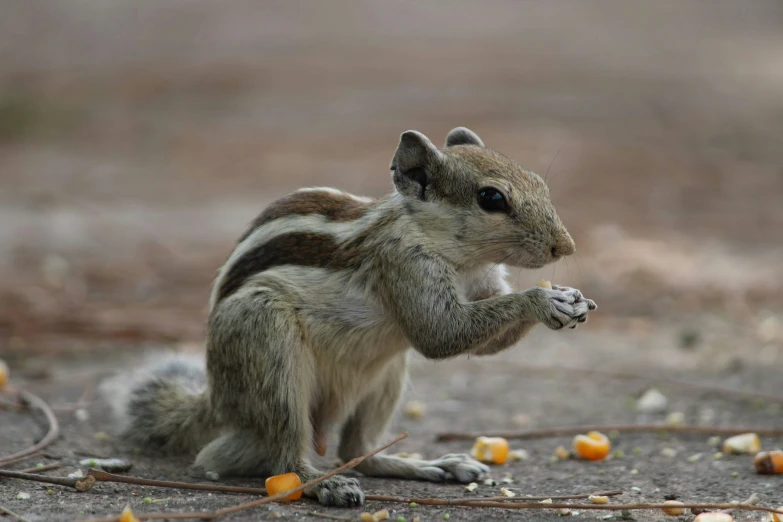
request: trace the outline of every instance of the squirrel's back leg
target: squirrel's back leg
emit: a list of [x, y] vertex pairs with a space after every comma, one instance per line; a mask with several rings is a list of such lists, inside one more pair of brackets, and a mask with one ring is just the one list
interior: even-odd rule
[[[290, 301], [276, 291], [268, 288], [249, 288], [241, 290], [219, 303], [211, 315], [208, 327], [207, 368], [210, 385], [210, 402], [226, 427], [224, 434], [203, 448], [196, 458], [196, 464], [206, 471], [226, 475], [246, 475], [265, 476], [290, 472], [298, 473], [304, 483], [322, 474], [309, 463], [308, 457], [312, 444], [312, 427], [309, 415], [315, 380], [314, 360], [299, 318]], [[364, 496], [355, 479], [335, 476], [304, 492], [309, 496], [317, 497], [322, 504], [347, 506], [363, 504]]]
[[[370, 451], [379, 445], [379, 440], [385, 432], [399, 401], [407, 375], [407, 354], [402, 354], [391, 361], [383, 380], [359, 405], [342, 429], [340, 444], [338, 452], [341, 459], [347, 461]], [[432, 461], [413, 459], [408, 459], [380, 454], [363, 461], [356, 469], [362, 473], [369, 476], [418, 480], [439, 481], [452, 477], [461, 482], [468, 483], [476, 480], [481, 473], [490, 471], [488, 467], [463, 454], [451, 454]]]

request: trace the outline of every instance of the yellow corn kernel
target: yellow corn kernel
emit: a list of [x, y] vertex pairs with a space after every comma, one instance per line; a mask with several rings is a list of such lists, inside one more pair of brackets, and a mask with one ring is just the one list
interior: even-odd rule
[[760, 439], [756, 433], [744, 433], [746, 434], [737, 435], [726, 439], [723, 444], [723, 453], [728, 454], [754, 454], [759, 452], [761, 448]]
[[570, 516], [572, 513], [570, 509], [568, 508], [560, 508], [556, 510], [556, 513], [560, 516]]
[[576, 435], [573, 441], [573, 448], [576, 454], [586, 460], [595, 461], [602, 460], [611, 452], [611, 443], [605, 435], [599, 432], [593, 431], [585, 435]]
[[367, 512], [363, 512], [362, 514], [361, 512], [360, 518], [362, 522], [375, 522], [375, 518], [372, 514]]
[[9, 378], [9, 369], [7, 365], [4, 360], [0, 359], [0, 389], [4, 388], [8, 382]]
[[594, 504], [607, 504], [609, 500], [609, 496], [602, 496], [590, 495], [588, 498], [589, 501]]
[[[783, 514], [767, 512], [766, 522], [783, 522]], [[779, 511], [783, 511], [783, 506], [780, 506], [776, 508], [775, 509]]]
[[422, 403], [418, 401], [410, 401], [405, 405], [404, 412], [406, 416], [412, 419], [417, 420], [421, 418], [425, 415], [426, 411], [426, 406]]
[[[302, 484], [300, 477], [295, 473], [287, 473], [284, 474], [273, 476], [266, 479], [265, 484], [269, 496], [273, 496], [279, 493], [294, 489]], [[282, 501], [291, 501], [298, 500], [302, 495], [302, 491], [300, 490], [289, 495], [282, 499]]]
[[779, 450], [774, 450], [767, 452], [759, 452], [754, 459], [754, 465], [758, 474], [778, 474], [783, 473], [783, 451]]
[[121, 513], [119, 520], [119, 522], [140, 522], [138, 518], [134, 514], [131, 509], [130, 506], [126, 506]]
[[677, 516], [685, 514], [685, 508], [679, 507], [685, 505], [681, 502], [672, 500], [664, 501], [664, 505], [671, 506], [662, 508], [662, 510], [666, 515], [673, 516]]
[[536, 286], [552, 289], [552, 285], [550, 281], [541, 279], [536, 285]]
[[388, 520], [390, 516], [389, 512], [387, 509], [383, 509], [373, 514], [373, 517], [375, 521], [379, 521]]
[[482, 462], [490, 464], [504, 464], [508, 458], [509, 452], [509, 445], [506, 439], [499, 437], [478, 437], [472, 449], [473, 458]]

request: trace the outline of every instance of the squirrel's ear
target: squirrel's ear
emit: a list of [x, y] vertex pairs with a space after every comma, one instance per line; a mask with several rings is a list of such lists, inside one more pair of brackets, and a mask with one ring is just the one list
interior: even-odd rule
[[401, 135], [398, 147], [392, 160], [390, 168], [393, 172], [393, 181], [399, 192], [405, 195], [415, 197], [422, 200], [426, 199], [426, 190], [430, 180], [430, 174], [432, 165], [439, 160], [442, 154], [424, 134], [409, 129]]
[[481, 147], [484, 147], [484, 144], [477, 134], [470, 130], [464, 127], [457, 127], [450, 131], [446, 140], [446, 147], [449, 147], [457, 145], [473, 145]]

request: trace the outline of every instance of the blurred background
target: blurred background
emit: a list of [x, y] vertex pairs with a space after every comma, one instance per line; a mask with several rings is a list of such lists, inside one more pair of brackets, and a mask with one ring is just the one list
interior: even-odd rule
[[41, 355], [111, 353], [152, 343], [182, 346], [201, 342], [211, 280], [248, 222], [270, 201], [302, 185], [326, 185], [377, 197], [392, 189], [388, 165], [401, 132], [416, 128], [441, 145], [451, 127], [468, 126], [488, 144], [548, 178], [555, 203], [578, 245], [577, 256], [535, 273], [512, 271], [513, 282], [525, 288], [542, 277], [580, 288], [601, 305], [589, 327], [595, 335], [628, 333], [622, 344], [628, 352], [666, 325], [675, 325], [671, 342], [685, 348], [697, 346], [713, 332], [724, 365], [741, 358], [764, 365], [780, 360], [783, 331], [776, 315], [783, 306], [783, 5], [777, 1], [494, 1], [190, 1], [24, 0], [0, 6], [0, 352], [17, 366], [34, 365]]

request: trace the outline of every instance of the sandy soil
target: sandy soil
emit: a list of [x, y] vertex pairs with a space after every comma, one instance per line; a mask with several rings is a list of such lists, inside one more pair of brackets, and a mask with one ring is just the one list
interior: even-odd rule
[[[464, 124], [479, 133], [485, 142], [546, 176], [558, 209], [578, 243], [578, 256], [537, 272], [512, 271], [514, 285], [523, 288], [543, 277], [579, 288], [601, 306], [589, 324], [574, 332], [538, 331], [518, 346], [494, 358], [414, 363], [408, 399], [424, 401], [429, 411], [419, 422], [399, 416], [389, 433], [411, 432], [393, 451], [416, 451], [428, 456], [469, 449], [470, 442], [435, 443], [438, 431], [513, 429], [515, 415], [527, 415], [531, 427], [662, 421], [667, 413], [641, 417], [631, 406], [657, 375], [781, 396], [783, 256], [783, 10], [779, 3], [715, 1], [632, 3], [617, 1], [551, 2], [307, 2], [197, 1], [173, 3], [35, 0], [4, 6], [0, 22], [0, 355], [12, 366], [13, 382], [60, 406], [75, 400], [106, 372], [129, 364], [144, 350], [200, 348], [211, 278], [247, 222], [269, 201], [301, 185], [329, 185], [376, 197], [390, 189], [388, 165], [400, 132], [414, 127], [441, 143], [450, 128]], [[569, 437], [516, 442], [531, 458], [492, 470], [496, 479], [511, 471], [518, 494], [551, 495], [624, 488], [623, 501], [660, 501], [666, 494], [693, 501], [740, 501], [757, 492], [764, 504], [783, 505], [780, 478], [755, 475], [747, 456], [714, 460], [704, 437], [625, 436], [613, 443], [626, 456], [599, 463], [549, 462], [555, 447], [571, 443]], [[246, 497], [102, 484], [83, 494], [4, 479], [0, 484], [0, 504], [36, 522], [115, 514], [128, 502], [139, 511], [215, 510]], [[135, 476], [188, 481], [187, 460], [162, 461], [139, 455], [112, 440], [95, 440], [95, 432], [113, 432], [104, 404], [94, 401], [85, 422], [62, 410], [63, 435], [48, 451], [65, 465], [49, 475], [73, 473], [83, 454], [131, 457]], [[695, 392], [660, 383], [673, 411], [683, 412], [688, 423], [723, 426], [781, 427], [780, 404]], [[391, 508], [395, 517], [462, 520], [555, 520], [555, 513], [372, 505], [365, 509]], [[0, 409], [2, 454], [23, 448], [41, 437], [40, 419]], [[469, 498], [461, 486], [361, 478], [368, 493]], [[305, 500], [226, 517], [230, 520], [262, 520], [278, 511], [284, 519], [323, 520], [305, 515], [312, 510], [357, 518], [359, 510], [325, 510]], [[605, 376], [587, 369], [645, 374], [651, 381]], [[482, 486], [474, 495], [496, 495], [500, 487]], [[607, 512], [582, 513], [579, 519], [600, 520]], [[12, 466], [17, 469], [52, 459], [40, 457]], [[638, 520], [661, 520], [662, 514], [638, 513]], [[781, 447], [779, 440], [763, 440], [766, 448]], [[678, 451], [674, 458], [660, 454], [665, 447]], [[146, 506], [144, 497], [163, 500]]]

